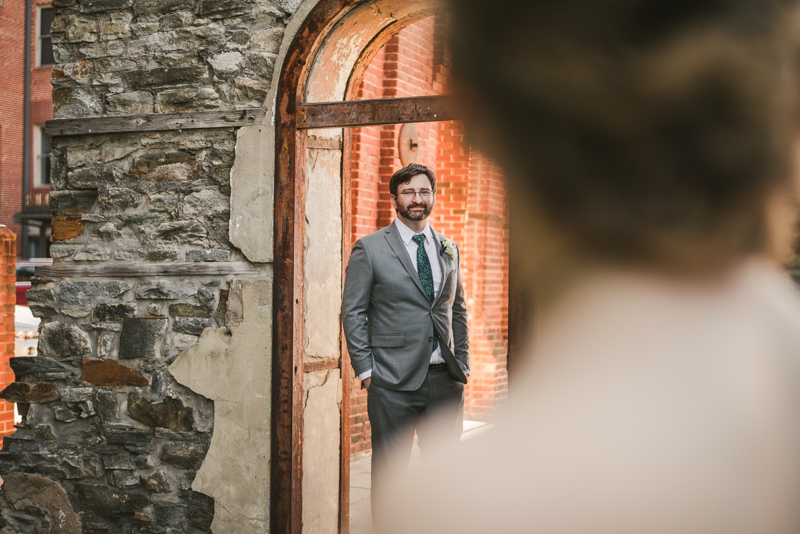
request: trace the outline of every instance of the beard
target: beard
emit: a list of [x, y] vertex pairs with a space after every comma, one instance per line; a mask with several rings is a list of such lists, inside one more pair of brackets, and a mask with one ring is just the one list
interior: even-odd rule
[[[433, 204], [420, 203], [412, 204], [408, 206], [402, 206], [399, 202], [397, 205], [397, 212], [408, 220], [418, 221], [426, 219], [431, 213], [433, 208]], [[423, 210], [415, 212], [409, 211], [414, 208], [423, 208]]]

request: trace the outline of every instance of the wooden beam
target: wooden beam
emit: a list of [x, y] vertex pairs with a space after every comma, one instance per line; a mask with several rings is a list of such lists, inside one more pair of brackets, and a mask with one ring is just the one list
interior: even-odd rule
[[332, 139], [324, 139], [308, 138], [306, 141], [306, 149], [342, 150], [342, 142], [338, 140]]
[[302, 104], [297, 106], [297, 129], [307, 129], [337, 127], [351, 127], [420, 122], [445, 121], [459, 119], [451, 96], [447, 95], [335, 102]]
[[303, 368], [303, 372], [306, 373], [324, 370], [334, 369], [338, 369], [340, 366], [340, 361], [337, 359], [325, 359], [311, 362], [304, 362]]
[[58, 119], [50, 120], [45, 123], [45, 132], [51, 136], [69, 136], [149, 131], [155, 131], [214, 128], [238, 127], [261, 124], [266, 113], [266, 109], [256, 108], [242, 110], [194, 112], [189, 112], [165, 114], [149, 114], [106, 117], [95, 117], [72, 119]]
[[[350, 402], [353, 374], [343, 328], [340, 337], [341, 356], [340, 360], [342, 392], [340, 431], [340, 478], [339, 501], [339, 534], [349, 534], [350, 513], [350, 484], [351, 416]], [[342, 266], [341, 279], [344, 280], [352, 246], [352, 167], [349, 157], [342, 157], [342, 164]], [[352, 155], [353, 143], [353, 129], [343, 129], [343, 155]]]
[[259, 266], [245, 262], [177, 262], [175, 263], [132, 264], [76, 265], [49, 265], [36, 267], [35, 276], [42, 277], [128, 277], [151, 276], [180, 276], [205, 275], [258, 274], [260, 270]]

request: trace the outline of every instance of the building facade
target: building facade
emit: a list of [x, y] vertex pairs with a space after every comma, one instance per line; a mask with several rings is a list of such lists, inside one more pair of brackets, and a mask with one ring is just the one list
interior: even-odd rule
[[[352, 424], [358, 395], [342, 342], [339, 312], [344, 268], [354, 237], [387, 222], [385, 179], [406, 146], [438, 170], [440, 189], [434, 226], [461, 244], [472, 313], [473, 371], [469, 410], [484, 417], [505, 394], [507, 231], [501, 178], [494, 167], [463, 144], [462, 132], [455, 118], [442, 100], [414, 100], [419, 94], [434, 97], [446, 90], [446, 55], [439, 43], [441, 4], [423, 0], [58, 0], [50, 34], [57, 63], [52, 72], [54, 121], [45, 130], [51, 137], [52, 266], [39, 268], [27, 301], [42, 320], [37, 358], [12, 358], [15, 380], [0, 396], [18, 405], [23, 420], [0, 452], [0, 517], [12, 530], [61, 533], [346, 532], [348, 521], [348, 481]], [[353, 124], [338, 105], [391, 96], [415, 98], [389, 102], [389, 119], [361, 111]], [[314, 114], [332, 103], [337, 110], [332, 121]], [[411, 130], [392, 123], [417, 123], [417, 148]]]
[[[26, 88], [25, 83], [25, 23], [25, 1], [8, 1], [0, 5], [0, 47], [3, 51], [3, 75], [0, 79], [0, 224], [6, 224], [17, 236], [18, 256], [22, 258], [49, 257], [49, 242], [51, 219], [49, 207], [51, 142], [44, 130], [45, 121], [53, 119], [50, 76], [55, 60], [50, 32], [55, 11], [48, 1], [36, 0], [31, 4], [30, 23], [30, 51], [28, 102], [29, 141], [26, 148], [24, 137]], [[22, 179], [27, 151], [27, 179]]]

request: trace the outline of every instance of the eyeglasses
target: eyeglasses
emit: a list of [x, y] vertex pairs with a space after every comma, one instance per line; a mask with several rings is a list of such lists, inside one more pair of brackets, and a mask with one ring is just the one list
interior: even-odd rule
[[422, 190], [420, 191], [406, 190], [398, 194], [404, 198], [404, 199], [409, 200], [413, 199], [417, 194], [424, 199], [430, 199], [433, 194], [431, 190]]

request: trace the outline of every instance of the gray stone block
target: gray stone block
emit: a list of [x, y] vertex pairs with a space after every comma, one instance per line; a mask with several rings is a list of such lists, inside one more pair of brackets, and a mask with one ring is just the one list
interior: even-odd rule
[[94, 297], [103, 295], [105, 291], [102, 283], [98, 282], [74, 281], [66, 281], [58, 284], [55, 291], [58, 298], [61, 302], [69, 304], [78, 304], [84, 306], [88, 306], [91, 300], [85, 297]]
[[110, 113], [131, 114], [139, 114], [152, 113], [154, 105], [154, 98], [151, 93], [144, 91], [131, 92], [115, 94], [106, 94], [106, 101]]
[[162, 113], [219, 109], [221, 103], [220, 96], [214, 89], [207, 87], [185, 87], [183, 88], [163, 90], [157, 94], [155, 106], [157, 112]]
[[149, 475], [142, 476], [141, 481], [144, 488], [153, 493], [162, 493], [169, 492], [171, 488], [164, 474], [161, 470], [157, 470]]
[[173, 12], [179, 10], [192, 10], [194, 7], [194, 0], [135, 0], [133, 6], [134, 13], [138, 16], [142, 15], [163, 14]]
[[132, 0], [83, 0], [80, 4], [80, 11], [86, 13], [94, 13], [108, 11], [114, 11], [129, 8], [132, 4]]
[[197, 293], [197, 287], [191, 282], [177, 282], [169, 280], [158, 280], [160, 281], [139, 284], [136, 291], [136, 298], [141, 299], [153, 299], [172, 300], [190, 297]]
[[80, 416], [80, 411], [61, 404], [53, 405], [53, 415], [56, 420], [66, 423], [76, 421]]
[[139, 193], [131, 189], [114, 187], [104, 187], [99, 190], [98, 195], [98, 202], [100, 207], [104, 213], [108, 213], [118, 211], [123, 211], [138, 204], [140, 197]]
[[225, 195], [213, 190], [204, 190], [188, 195], [184, 200], [183, 213], [185, 217], [201, 219], [204, 218], [218, 218], [228, 220], [230, 213], [230, 200], [229, 195]]
[[[67, 151], [67, 163], [68, 167], [73, 168], [80, 167], [88, 165], [99, 164], [101, 160], [101, 155], [100, 150], [96, 149], [82, 150], [84, 149], [71, 149]], [[72, 74], [74, 75], [80, 72], [88, 71], [89, 62], [74, 63], [69, 66], [64, 65], [61, 72], [65, 75]]]
[[[54, 116], [57, 118], [80, 117], [98, 115], [102, 114], [103, 109], [99, 96], [87, 89], [73, 88], [65, 88], [52, 91], [52, 96]], [[89, 39], [92, 35], [96, 41], [96, 33], [87, 33], [85, 35]]]
[[233, 0], [225, 2], [219, 2], [215, 0], [201, 0], [199, 13], [204, 17], [211, 19], [235, 17], [253, 13], [254, 3], [244, 0]]
[[147, 261], [154, 262], [174, 261], [179, 259], [179, 250], [177, 246], [173, 244], [158, 244], [156, 245], [150, 245], [143, 247], [138, 250], [139, 254], [144, 257]]
[[59, 394], [62, 401], [67, 402], [82, 402], [92, 400], [94, 393], [94, 388], [88, 387], [64, 387], [59, 389]]
[[114, 170], [107, 167], [97, 168], [81, 168], [69, 171], [67, 174], [67, 181], [70, 186], [79, 189], [97, 189], [102, 186], [106, 186], [114, 184], [118, 182], [119, 178]]
[[132, 87], [137, 88], [152, 86], [171, 85], [201, 82], [208, 78], [208, 72], [206, 68], [198, 65], [187, 66], [168, 68], [159, 68], [144, 70], [135, 70], [124, 74], [123, 77], [127, 84]]
[[73, 257], [73, 261], [106, 261], [110, 259], [111, 255], [111, 251], [107, 246], [95, 245], [91, 245], [79, 250]]
[[50, 194], [50, 207], [54, 216], [71, 216], [80, 215], [88, 212], [94, 204], [97, 198], [97, 192], [90, 190], [83, 190], [71, 191], [52, 191]]
[[136, 306], [133, 304], [97, 304], [92, 311], [92, 323], [117, 322], [121, 321], [125, 318], [132, 317], [136, 311]]
[[116, 395], [113, 391], [105, 390], [98, 390], [96, 396], [97, 405], [100, 416], [103, 422], [111, 422], [118, 421], [118, 410], [119, 406]]
[[111, 255], [111, 251], [107, 246], [95, 245], [90, 245], [77, 251], [73, 258], [74, 261], [106, 261], [110, 259]]
[[154, 506], [155, 516], [159, 525], [162, 525], [176, 529], [184, 530], [186, 528], [187, 520], [187, 510], [185, 505], [168, 503], [156, 503]]
[[102, 471], [102, 466], [99, 457], [93, 453], [78, 454], [71, 451], [60, 450], [55, 454], [46, 453], [26, 455], [20, 462], [26, 471], [32, 471], [46, 476], [63, 479], [75, 480], [91, 478], [96, 478]]
[[221, 262], [229, 261], [231, 253], [227, 250], [215, 249], [211, 249], [207, 250], [191, 250], [186, 252], [185, 259], [188, 262], [210, 262], [223, 261]]
[[128, 415], [134, 420], [149, 426], [166, 428], [181, 431], [191, 431], [193, 427], [193, 410], [182, 403], [179, 399], [167, 398], [162, 402], [158, 403], [148, 402], [136, 393], [129, 393], [127, 405]]
[[41, 355], [48, 357], [60, 359], [80, 359], [85, 355], [91, 353], [92, 349], [90, 340], [88, 334], [76, 326], [55, 322], [47, 324], [42, 328], [39, 341], [39, 351]]
[[119, 359], [133, 359], [144, 358], [157, 360], [161, 358], [162, 350], [166, 336], [168, 320], [162, 317], [142, 317], [138, 318], [126, 318], [123, 322], [123, 326], [120, 340]]
[[104, 432], [107, 444], [115, 445], [148, 445], [152, 443], [154, 436], [152, 429], [142, 429], [130, 425], [120, 424], [112, 424], [108, 423], [104, 425]]
[[105, 284], [104, 289], [105, 293], [108, 297], [115, 298], [119, 297], [123, 295], [132, 288], [132, 285], [126, 282], [120, 281], [113, 281]]
[[209, 318], [192, 317], [190, 318], [177, 318], [173, 324], [172, 330], [179, 333], [200, 336], [206, 328], [215, 328], [218, 326], [216, 320]]
[[163, 463], [171, 466], [186, 469], [198, 469], [207, 451], [207, 446], [203, 444], [184, 442], [167, 442], [162, 447], [159, 456]]
[[96, 484], [82, 483], [75, 485], [81, 504], [101, 517], [117, 522], [119, 514], [132, 514], [144, 509], [152, 504], [150, 498], [145, 494], [136, 492], [110, 491], [108, 486]]
[[118, 488], [125, 489], [141, 485], [140, 484], [140, 476], [132, 473], [126, 470], [115, 470], [110, 472], [110, 480], [112, 485]]
[[194, 317], [209, 318], [213, 313], [213, 309], [208, 305], [197, 305], [180, 303], [178, 304], [171, 304], [169, 307], [169, 315], [176, 317]]
[[10, 364], [18, 381], [62, 381], [77, 376], [79, 373], [78, 369], [53, 359], [41, 355], [34, 357], [15, 357], [10, 359]]

